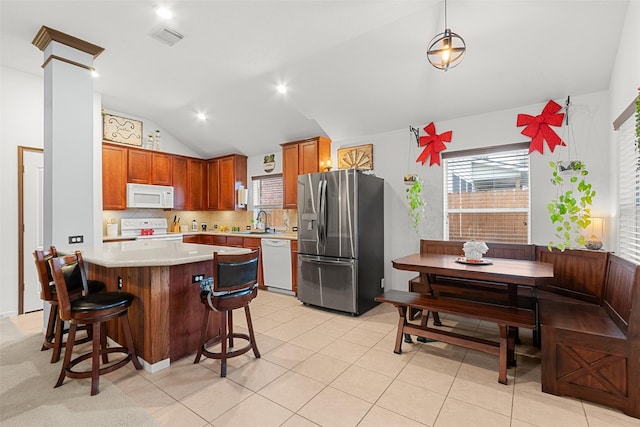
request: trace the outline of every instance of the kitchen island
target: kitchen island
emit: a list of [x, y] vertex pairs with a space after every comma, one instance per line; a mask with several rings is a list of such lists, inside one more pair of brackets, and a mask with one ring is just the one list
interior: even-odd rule
[[[147, 371], [154, 372], [167, 367], [169, 363], [196, 352], [204, 310], [200, 301], [200, 289], [196, 278], [212, 276], [212, 261], [214, 252], [230, 254], [247, 253], [248, 249], [187, 243], [163, 240], [137, 240], [101, 243], [93, 246], [71, 246], [58, 248], [60, 253], [71, 253], [79, 249], [88, 268], [88, 278], [105, 282], [108, 291], [125, 291], [137, 296], [128, 313], [136, 351]], [[108, 337], [119, 342], [124, 342], [121, 327], [113, 321], [108, 326]], [[219, 327], [219, 316], [210, 316], [209, 330], [213, 331]]]

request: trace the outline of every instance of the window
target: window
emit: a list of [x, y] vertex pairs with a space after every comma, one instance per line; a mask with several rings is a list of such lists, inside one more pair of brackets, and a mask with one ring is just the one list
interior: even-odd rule
[[254, 209], [269, 209], [282, 208], [283, 202], [283, 183], [282, 174], [274, 174], [276, 175], [257, 176], [252, 178], [252, 196]]
[[618, 172], [618, 216], [618, 253], [621, 257], [640, 264], [640, 174], [637, 170], [638, 153], [635, 149], [635, 119], [632, 114], [617, 128], [618, 136], [619, 167]]
[[529, 220], [530, 212], [528, 143], [524, 143], [482, 150], [470, 150], [443, 155], [444, 161], [444, 170], [446, 184], [444, 198], [445, 228], [445, 238], [449, 240], [465, 241], [472, 240], [513, 243], [529, 243]]
[[[267, 227], [287, 230], [289, 226], [289, 212], [282, 209], [283, 203], [283, 183], [282, 174], [269, 175], [252, 177], [253, 219], [258, 222], [258, 212], [265, 211], [267, 215]], [[264, 222], [264, 215], [261, 215], [259, 221]], [[255, 225], [260, 228], [264, 227], [264, 223], [260, 224]]]

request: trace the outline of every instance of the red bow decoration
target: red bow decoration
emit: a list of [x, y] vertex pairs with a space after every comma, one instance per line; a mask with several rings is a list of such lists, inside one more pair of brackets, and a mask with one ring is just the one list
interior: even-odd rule
[[541, 114], [535, 117], [527, 114], [518, 114], [517, 119], [517, 127], [526, 126], [520, 133], [533, 139], [532, 140], [529, 149], [529, 154], [536, 150], [543, 155], [544, 143], [545, 139], [552, 153], [556, 146], [567, 146], [550, 126], [561, 126], [564, 118], [564, 113], [557, 113], [562, 107], [551, 99], [544, 108]]
[[429, 136], [421, 136], [419, 139], [419, 146], [425, 147], [422, 152], [416, 160], [416, 162], [420, 162], [424, 165], [426, 160], [430, 155], [430, 167], [434, 164], [440, 165], [440, 152], [446, 149], [444, 142], [451, 142], [452, 136], [452, 131], [448, 131], [441, 134], [436, 134], [435, 124], [432, 122], [423, 129]]

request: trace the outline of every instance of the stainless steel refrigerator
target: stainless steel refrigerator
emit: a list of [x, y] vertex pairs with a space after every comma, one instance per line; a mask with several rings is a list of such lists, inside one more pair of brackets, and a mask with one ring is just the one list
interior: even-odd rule
[[298, 179], [298, 299], [307, 304], [359, 315], [376, 305], [374, 298], [384, 290], [384, 204], [383, 191], [384, 183], [382, 179], [355, 169], [344, 169], [329, 172], [300, 175]]

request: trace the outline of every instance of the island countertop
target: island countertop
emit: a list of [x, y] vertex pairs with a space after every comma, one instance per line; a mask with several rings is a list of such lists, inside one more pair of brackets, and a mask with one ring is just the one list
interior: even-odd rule
[[98, 243], [92, 246], [75, 245], [71, 246], [59, 247], [58, 251], [62, 254], [74, 253], [77, 249], [82, 252], [83, 259], [88, 262], [108, 268], [121, 267], [171, 266], [211, 260], [214, 252], [229, 254], [240, 254], [249, 252], [249, 249], [235, 247], [184, 243], [180, 241], [164, 240], [134, 240], [130, 241], [123, 241]]

